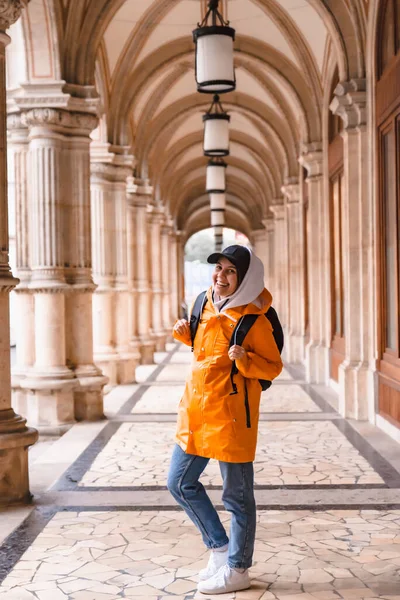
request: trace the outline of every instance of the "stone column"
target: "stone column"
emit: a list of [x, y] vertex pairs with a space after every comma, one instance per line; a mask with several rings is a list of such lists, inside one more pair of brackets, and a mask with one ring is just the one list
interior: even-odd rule
[[289, 265], [288, 277], [290, 282], [288, 291], [289, 295], [288, 334], [286, 346], [286, 357], [289, 362], [297, 363], [303, 362], [304, 358], [304, 317], [305, 303], [304, 268], [304, 235], [303, 208], [301, 200], [301, 189], [299, 184], [290, 184], [282, 187], [282, 191], [285, 197], [287, 222]]
[[287, 224], [285, 204], [280, 202], [270, 206], [270, 209], [274, 216], [274, 289], [273, 293], [274, 299], [274, 305], [279, 315], [282, 325], [287, 331], [289, 306], [288, 297], [288, 261], [287, 238]]
[[13, 276], [9, 267], [7, 177], [7, 160], [6, 151], [7, 147], [6, 130], [6, 72], [5, 49], [10, 40], [5, 30], [16, 21], [20, 14], [22, 3], [4, 0], [0, 7], [0, 458], [0, 504], [7, 504], [19, 502], [26, 502], [30, 499], [28, 465], [28, 447], [35, 443], [37, 439], [37, 432], [33, 429], [27, 427], [25, 419], [15, 413], [11, 406], [10, 340], [9, 301], [9, 295], [12, 289], [19, 283]]
[[267, 231], [264, 229], [257, 229], [252, 232], [252, 237], [254, 244], [254, 251], [257, 256], [262, 260], [264, 267], [264, 272], [266, 276], [268, 265], [268, 254]]
[[44, 431], [62, 431], [77, 419], [97, 419], [103, 416], [103, 402], [102, 389], [107, 380], [93, 362], [92, 307], [92, 294], [95, 287], [91, 275], [90, 171], [89, 156], [90, 133], [98, 120], [93, 115], [46, 108], [35, 108], [26, 113], [25, 118], [29, 128], [29, 182], [31, 265], [32, 269], [31, 286], [35, 294], [35, 365], [30, 377], [21, 382], [30, 395], [28, 408], [31, 419]]
[[118, 378], [118, 354], [116, 348], [115, 317], [115, 294], [116, 262], [114, 242], [116, 235], [112, 188], [113, 188], [113, 167], [95, 162], [92, 158], [91, 167], [91, 205], [93, 278], [97, 287], [93, 295], [93, 325], [94, 361], [108, 378], [111, 385], [116, 385]]
[[335, 91], [336, 96], [330, 107], [333, 112], [342, 117], [344, 124], [342, 136], [344, 141], [344, 191], [342, 207], [342, 220], [344, 267], [344, 291], [345, 359], [339, 367], [339, 408], [342, 415], [349, 418], [373, 420], [375, 415], [374, 386], [376, 335], [374, 325], [376, 317], [374, 291], [375, 272], [374, 222], [375, 216], [368, 189], [368, 134], [366, 124], [366, 80], [353, 80], [338, 85]]
[[117, 178], [114, 184], [114, 193], [115, 221], [116, 229], [115, 234], [116, 256], [116, 295], [115, 314], [117, 351], [119, 356], [118, 367], [118, 383], [131, 383], [135, 381], [136, 368], [140, 360], [138, 345], [131, 339], [130, 326], [130, 314], [131, 288], [128, 270], [128, 218], [127, 195], [127, 178], [132, 170], [120, 167], [117, 172]]
[[66, 297], [66, 339], [67, 363], [71, 366], [79, 384], [74, 393], [74, 411], [76, 420], [95, 420], [103, 417], [103, 388], [107, 381], [98, 367], [95, 366], [93, 358], [93, 331], [92, 298], [95, 287], [92, 277], [91, 244], [90, 183], [90, 133], [97, 125], [98, 120], [94, 115], [81, 113], [70, 112], [61, 114], [61, 120], [66, 119], [67, 150], [66, 165], [69, 169], [67, 182], [70, 198], [67, 197], [67, 209], [64, 213], [69, 229], [65, 232], [64, 243], [65, 276], [70, 289]]
[[307, 169], [308, 175], [306, 182], [308, 186], [309, 198], [309, 221], [307, 225], [307, 232], [309, 255], [308, 271], [310, 296], [309, 301], [310, 327], [310, 339], [306, 349], [306, 372], [307, 380], [312, 383], [325, 383], [329, 380], [330, 344], [330, 334], [331, 310], [329, 290], [330, 286], [330, 242], [329, 219], [329, 200], [324, 193], [323, 180], [323, 157], [319, 144], [305, 149], [303, 154], [298, 161]]
[[131, 321], [131, 343], [138, 344], [142, 364], [153, 364], [155, 344], [151, 334], [151, 299], [150, 294], [149, 249], [147, 214], [147, 206], [151, 200], [152, 188], [140, 180], [128, 179], [127, 193], [128, 209], [128, 244], [129, 248], [128, 257], [128, 267], [130, 275], [134, 278], [131, 285], [131, 299], [130, 303]]
[[171, 332], [174, 321], [171, 321], [171, 289], [173, 277], [173, 270], [171, 262], [171, 255], [170, 248], [171, 238], [170, 234], [171, 230], [171, 226], [167, 220], [167, 223], [161, 227], [161, 265], [162, 287], [162, 312], [163, 316], [162, 323], [163, 328], [167, 341], [172, 341], [172, 334]]
[[185, 244], [184, 241], [184, 231], [177, 231], [176, 236], [177, 261], [178, 293], [178, 304], [179, 318], [182, 318], [182, 304], [185, 299], [185, 290], [184, 267], [184, 248]]
[[31, 276], [30, 265], [27, 172], [27, 159], [29, 143], [28, 136], [28, 130], [23, 121], [23, 117], [20, 113], [9, 115], [7, 119], [8, 139], [8, 188], [9, 202], [15, 206], [16, 228], [16, 257], [17, 275], [20, 281], [15, 290], [15, 300], [18, 317], [16, 324], [16, 364], [12, 370], [12, 390], [13, 408], [25, 416], [28, 414], [26, 398], [26, 392], [20, 385], [20, 381], [27, 376], [35, 361], [34, 322], [34, 300], [32, 291], [29, 286]]
[[180, 316], [179, 303], [179, 293], [178, 286], [179, 288], [178, 277], [178, 261], [177, 238], [176, 231], [172, 229], [170, 233], [170, 239], [169, 243], [170, 251], [170, 288], [171, 292], [170, 311], [170, 322], [172, 326]]
[[275, 223], [272, 216], [267, 218], [262, 221], [265, 228], [266, 244], [266, 254], [265, 273], [264, 277], [265, 283], [266, 288], [271, 291], [273, 298], [273, 305], [275, 302], [274, 298], [275, 290], [274, 276], [275, 270], [274, 237], [275, 227]]
[[150, 241], [151, 277], [152, 299], [152, 332], [155, 339], [156, 347], [156, 351], [165, 351], [166, 335], [163, 325], [163, 300], [162, 277], [162, 262], [161, 239], [161, 229], [164, 222], [164, 214], [163, 209], [159, 206], [152, 206], [149, 213], [150, 233]]
[[110, 384], [114, 385], [134, 381], [139, 355], [131, 345], [130, 334], [130, 291], [128, 283], [128, 265], [126, 187], [126, 179], [131, 169], [118, 164], [119, 158], [125, 159], [113, 154], [109, 154], [109, 163], [104, 163], [104, 153], [97, 158], [96, 152], [92, 152], [91, 161], [92, 235], [93, 275], [97, 287], [93, 300], [94, 350], [95, 361], [109, 379]]

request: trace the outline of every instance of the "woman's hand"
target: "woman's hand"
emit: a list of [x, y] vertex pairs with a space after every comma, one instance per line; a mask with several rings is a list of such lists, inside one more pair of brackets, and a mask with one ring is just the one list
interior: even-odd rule
[[245, 357], [246, 353], [246, 352], [242, 346], [238, 345], [234, 345], [232, 346], [231, 346], [228, 352], [228, 354], [229, 358], [233, 361], [237, 359], [241, 359]]
[[189, 323], [188, 321], [184, 319], [179, 319], [174, 326], [173, 330], [179, 334], [180, 335], [190, 334], [190, 330]]

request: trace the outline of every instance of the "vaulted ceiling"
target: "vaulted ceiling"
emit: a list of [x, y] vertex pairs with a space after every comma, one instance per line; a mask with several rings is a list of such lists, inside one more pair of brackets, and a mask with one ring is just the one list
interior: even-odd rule
[[[150, 180], [156, 200], [164, 204], [178, 227], [190, 233], [209, 224], [208, 199], [204, 192], [206, 159], [202, 155], [202, 115], [212, 101], [209, 95], [197, 93], [194, 74], [194, 46], [191, 33], [206, 11], [206, 0], [32, 0], [22, 20], [11, 28], [12, 43], [8, 49], [10, 91], [15, 94], [21, 83], [31, 83], [38, 87], [57, 81], [67, 81], [69, 92], [95, 96], [94, 85], [101, 98], [101, 123], [93, 138], [116, 147], [126, 147], [135, 156], [137, 177]], [[323, 90], [330, 85], [335, 67], [341, 80], [364, 76], [364, 43], [367, 0], [222, 0], [219, 6], [236, 31], [235, 56], [237, 91], [222, 96], [222, 103], [231, 115], [231, 153], [227, 160], [227, 224], [248, 233], [260, 227], [270, 204], [280, 200], [282, 185], [298, 179], [298, 157], [303, 144], [320, 143], [322, 136]]]

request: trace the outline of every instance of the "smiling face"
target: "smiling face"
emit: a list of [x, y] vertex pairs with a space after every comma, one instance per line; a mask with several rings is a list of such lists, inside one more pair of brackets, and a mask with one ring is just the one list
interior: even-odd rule
[[221, 257], [216, 264], [212, 277], [213, 284], [215, 293], [222, 298], [232, 295], [236, 290], [238, 286], [238, 276], [236, 267], [227, 259], [225, 257]]

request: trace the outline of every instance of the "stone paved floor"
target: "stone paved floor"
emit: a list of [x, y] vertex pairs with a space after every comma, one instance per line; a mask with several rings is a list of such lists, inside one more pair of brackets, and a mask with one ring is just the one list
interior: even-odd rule
[[[196, 530], [165, 489], [165, 478], [175, 430], [176, 409], [191, 361], [190, 350], [169, 344], [167, 353], [156, 353], [157, 364], [138, 368], [138, 384], [116, 388], [106, 397], [107, 422], [76, 425], [59, 440], [44, 441], [32, 450], [31, 482], [36, 499], [31, 507], [0, 512], [0, 600], [115, 600], [123, 598], [147, 600], [214, 598], [196, 592], [197, 574], [207, 561], [207, 553]], [[213, 597], [246, 600], [400, 600], [400, 447], [377, 429], [342, 420], [317, 389], [306, 385], [289, 368], [262, 397], [256, 472], [256, 494], [259, 506], [256, 546], [250, 591]], [[217, 462], [211, 461], [203, 478], [229, 530], [229, 515], [220, 507], [221, 479]]]

